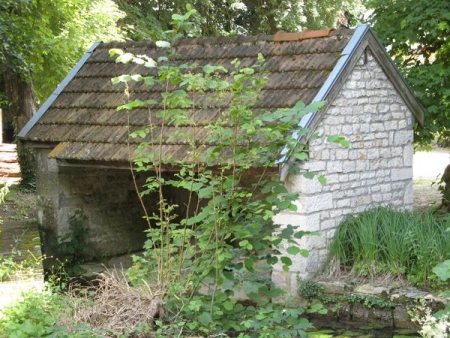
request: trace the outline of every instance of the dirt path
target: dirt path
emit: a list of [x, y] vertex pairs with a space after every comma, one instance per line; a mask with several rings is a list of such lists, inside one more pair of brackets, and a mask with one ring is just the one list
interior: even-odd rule
[[[4, 273], [15, 272], [17, 280], [2, 282], [0, 284], [0, 317], [2, 314], [2, 310], [10, 303], [19, 298], [22, 292], [33, 290], [42, 290], [44, 285], [43, 280], [43, 273], [41, 270], [41, 258], [40, 242], [36, 217], [36, 194], [20, 191], [12, 186], [4, 204], [0, 204], [0, 216], [3, 220], [3, 224], [0, 224], [0, 255], [6, 259], [0, 267], [0, 280]], [[22, 257], [28, 257], [26, 262], [34, 264], [30, 265], [25, 265], [20, 263]], [[13, 249], [15, 253], [11, 255]]]
[[430, 152], [418, 152], [414, 155], [413, 166], [414, 188], [414, 209], [420, 211], [441, 203], [441, 195], [438, 190], [438, 183], [442, 174], [445, 170], [446, 166], [450, 164], [450, 148], [437, 148]]

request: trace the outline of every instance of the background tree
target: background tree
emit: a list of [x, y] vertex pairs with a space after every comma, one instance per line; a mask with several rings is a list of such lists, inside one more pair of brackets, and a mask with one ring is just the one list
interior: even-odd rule
[[449, 139], [450, 135], [450, 39], [450, 2], [446, 0], [427, 1], [421, 0], [386, 1], [382, 0], [370, 0], [366, 5], [374, 11], [371, 17], [371, 21], [377, 34], [384, 44], [389, 47], [389, 52], [406, 78], [418, 97], [426, 108], [425, 123], [424, 127], [416, 127], [416, 143], [421, 146], [428, 145], [436, 136], [441, 139]]
[[3, 98], [7, 99], [8, 109], [12, 118], [17, 133], [35, 112], [36, 104], [46, 99], [56, 86], [64, 77], [95, 40], [115, 40], [123, 38], [120, 32], [116, 27], [116, 21], [124, 15], [111, 0], [1, 0], [0, 5], [0, 76], [2, 80], [4, 93]]
[[[164, 0], [157, 0], [150, 2], [145, 2], [134, 0], [115, 0], [121, 10], [126, 12], [128, 16], [120, 21], [121, 26], [127, 31], [131, 39], [138, 40], [149, 38], [161, 38], [161, 32], [172, 29], [172, 19], [169, 13], [176, 13], [181, 14], [185, 12], [186, 4], [190, 3], [198, 11], [191, 19], [194, 24], [191, 35], [212, 36], [244, 34], [249, 35], [256, 35], [262, 33], [272, 34], [281, 29], [288, 31], [299, 31], [305, 29], [317, 29], [337, 26], [338, 12], [346, 12], [350, 15], [360, 16], [362, 5], [360, 0], [322, 0], [318, 1], [306, 0], [178, 0], [169, 2]], [[357, 24], [356, 20], [352, 25]]]
[[[361, 0], [322, 0], [318, 1], [306, 0], [179, 0], [170, 1], [160, 0], [149, 1], [127, 0], [1, 0], [0, 5], [0, 102], [12, 118], [16, 135], [36, 111], [36, 107], [46, 99], [95, 40], [111, 41], [126, 38], [134, 40], [152, 39], [157, 40], [164, 39], [164, 31], [172, 29], [172, 13], [184, 14], [187, 2], [191, 3], [198, 13], [193, 19], [190, 35], [216, 36], [223, 35], [273, 33], [280, 29], [288, 31], [298, 31], [304, 29], [318, 29], [337, 25], [338, 11], [352, 13], [361, 5]], [[22, 176], [25, 172], [21, 162]]]
[[[95, 40], [117, 40], [122, 38], [121, 32], [116, 26], [116, 21], [124, 15], [111, 0], [1, 0], [0, 8], [0, 102], [6, 110], [12, 121], [15, 135], [21, 130], [36, 111], [37, 105], [45, 100]], [[31, 152], [18, 146], [18, 155], [22, 176], [21, 186], [30, 188], [34, 186], [34, 160]]]
[[[163, 32], [172, 28], [172, 20], [169, 13], [183, 13], [189, 1], [199, 13], [193, 18], [192, 35], [214, 36], [236, 34], [248, 34], [273, 33], [280, 29], [288, 31], [298, 31], [304, 29], [315, 29], [336, 26], [339, 11], [355, 12], [361, 2], [360, 0], [323, 0], [317, 1], [301, 0], [177, 0], [169, 2], [164, 0], [146, 1], [124, 0], [2, 0], [0, 5], [0, 103], [7, 102], [17, 133], [36, 111], [36, 104], [44, 101], [86, 50], [96, 40], [120, 40], [126, 37], [133, 40], [151, 39], [156, 40], [163, 38]], [[116, 25], [118, 19], [120, 28]]]

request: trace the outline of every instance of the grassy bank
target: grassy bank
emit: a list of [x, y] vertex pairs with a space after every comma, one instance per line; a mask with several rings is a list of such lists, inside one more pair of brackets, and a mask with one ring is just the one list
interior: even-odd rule
[[377, 275], [390, 274], [407, 280], [417, 286], [429, 286], [433, 283], [434, 277], [432, 269], [436, 264], [450, 258], [450, 215], [435, 213], [429, 210], [421, 213], [415, 213], [407, 211], [401, 212], [386, 208], [378, 208], [363, 213], [357, 216], [348, 216], [337, 231], [330, 247], [330, 261], [340, 269], [358, 276], [373, 277]]

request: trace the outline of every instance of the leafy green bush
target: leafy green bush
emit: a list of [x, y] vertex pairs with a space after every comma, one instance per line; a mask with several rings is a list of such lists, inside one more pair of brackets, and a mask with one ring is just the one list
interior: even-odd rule
[[363, 213], [359, 215], [347, 217], [338, 229], [330, 246], [330, 259], [339, 263], [342, 268], [353, 271], [356, 275], [369, 276], [387, 273], [405, 277], [414, 284], [421, 286], [428, 284], [433, 276], [432, 267], [444, 260], [450, 258], [450, 234], [446, 229], [450, 223], [450, 215], [434, 214], [430, 211], [423, 213], [414, 213], [407, 211], [397, 211], [387, 208], [377, 208]]
[[32, 276], [40, 271], [42, 267], [42, 263], [43, 259], [41, 256], [35, 256], [29, 250], [26, 257], [22, 257], [22, 252], [15, 247], [14, 247], [9, 255], [0, 254], [0, 282], [20, 279], [21, 278], [26, 278]]
[[[431, 309], [425, 300], [421, 299], [415, 307], [410, 308], [408, 312], [413, 322], [417, 323], [421, 326], [421, 330], [419, 332], [422, 337], [429, 338], [449, 337], [450, 331], [450, 306], [447, 302], [447, 306], [443, 309], [433, 314]], [[447, 260], [440, 263], [433, 268], [433, 271], [440, 280], [444, 282], [450, 279], [450, 260]], [[440, 295], [443, 299], [450, 300], [450, 290], [446, 290]]]
[[[137, 56], [115, 49], [109, 51], [118, 63], [134, 62], [150, 69], [145, 77], [138, 74], [126, 74], [112, 79], [113, 84], [124, 83], [129, 101], [117, 109], [132, 119], [134, 109], [148, 110], [149, 122], [147, 126], [138, 130], [130, 124], [130, 143], [139, 143], [131, 166], [147, 179], [142, 188], [138, 188], [148, 223], [144, 257], [135, 257], [135, 264], [128, 275], [134, 284], [145, 281], [159, 285], [165, 289], [165, 300], [168, 313], [160, 322], [161, 336], [167, 336], [190, 332], [206, 336], [230, 334], [241, 337], [306, 336], [306, 330], [312, 325], [302, 316], [304, 309], [272, 304], [271, 300], [282, 295], [283, 291], [275, 286], [268, 277], [272, 267], [277, 263], [287, 272], [292, 264], [291, 255], [308, 255], [307, 250], [299, 248], [297, 240], [308, 234], [291, 226], [280, 227], [272, 221], [274, 215], [283, 211], [296, 211], [297, 194], [289, 192], [278, 176], [278, 165], [287, 164], [288, 157], [304, 161], [308, 159], [307, 146], [298, 142], [299, 135], [306, 135], [310, 132], [297, 124], [304, 115], [318, 111], [324, 102], [314, 103], [308, 106], [299, 101], [293, 108], [268, 111], [257, 108], [260, 94], [267, 80], [262, 54], [251, 66], [246, 67], [237, 59], [226, 65], [204, 65], [181, 63], [172, 57], [176, 52], [168, 41], [158, 41], [155, 45], [168, 52], [156, 60], [146, 56]], [[161, 88], [161, 93], [149, 99], [131, 97], [133, 81]], [[183, 152], [190, 160], [184, 161], [165, 150], [167, 139], [172, 144], [183, 143]], [[193, 11], [189, 6], [186, 15], [173, 15], [174, 25], [182, 28]], [[144, 196], [151, 194], [158, 207], [145, 207]], [[178, 191], [178, 196], [187, 196], [176, 204], [167, 191]], [[218, 115], [206, 124], [198, 119], [206, 113]], [[334, 136], [327, 141], [349, 145], [342, 137]], [[166, 168], [172, 166], [177, 167], [176, 173], [168, 175]], [[325, 183], [325, 177], [318, 177], [320, 183]], [[278, 248], [286, 246], [287, 254]], [[290, 168], [294, 172], [298, 167], [293, 164]], [[204, 100], [205, 92], [212, 100]], [[302, 172], [309, 178], [314, 174]]]
[[70, 323], [70, 327], [66, 327], [59, 325], [60, 316], [64, 312], [69, 312], [71, 309], [66, 297], [59, 293], [55, 293], [50, 288], [42, 291], [31, 290], [22, 294], [22, 297], [17, 301], [7, 306], [0, 315], [0, 338], [24, 338], [47, 337], [70, 338], [84, 338], [103, 337], [98, 333], [89, 330], [88, 325], [74, 323]]

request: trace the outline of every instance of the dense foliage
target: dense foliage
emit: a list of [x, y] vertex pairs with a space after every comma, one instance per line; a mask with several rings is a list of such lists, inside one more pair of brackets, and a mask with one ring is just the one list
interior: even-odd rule
[[[166, 55], [155, 60], [148, 56], [137, 56], [118, 49], [110, 50], [118, 63], [134, 62], [152, 70], [150, 77], [137, 74], [122, 75], [113, 79], [113, 83], [124, 83], [129, 102], [118, 107], [119, 112], [133, 119], [134, 109], [145, 109], [149, 115], [148, 125], [130, 134], [139, 143], [132, 165], [145, 180], [143, 187], [138, 187], [149, 225], [144, 255], [134, 257], [135, 265], [129, 272], [130, 280], [135, 283], [145, 281], [162, 287], [168, 315], [159, 322], [162, 336], [174, 336], [191, 331], [205, 336], [231, 334], [241, 337], [304, 336], [311, 325], [302, 315], [305, 309], [286, 303], [277, 306], [271, 300], [284, 295], [284, 291], [271, 281], [270, 272], [275, 265], [287, 272], [293, 263], [292, 257], [296, 255], [308, 256], [308, 252], [298, 246], [297, 240], [308, 234], [290, 225], [280, 226], [272, 222], [273, 216], [283, 211], [296, 210], [297, 193], [289, 192], [274, 170], [286, 160], [280, 150], [287, 146], [292, 157], [304, 160], [309, 158], [304, 144], [298, 147], [297, 135], [305, 135], [309, 132], [297, 124], [309, 112], [316, 112], [324, 103], [319, 102], [306, 106], [300, 101], [293, 108], [268, 111], [257, 108], [259, 96], [267, 80], [262, 54], [251, 66], [243, 66], [238, 59], [226, 64], [200, 66], [195, 63], [182, 63], [170, 57], [177, 51], [170, 48], [172, 42], [158, 41], [155, 46], [168, 49]], [[135, 98], [128, 88], [134, 81], [163, 89], [151, 99]], [[173, 14], [172, 18], [177, 27], [189, 28], [187, 19], [196, 12], [191, 9], [184, 15]], [[327, 141], [348, 145], [342, 137], [329, 137]], [[181, 141], [183, 158], [178, 151], [174, 152], [169, 148], [179, 146]], [[212, 117], [206, 124], [201, 117], [206, 111]], [[169, 176], [166, 168], [178, 168]], [[151, 203], [146, 204], [144, 197], [149, 195]], [[291, 166], [292, 171], [298, 170], [297, 166]], [[317, 306], [310, 311], [321, 311]]]
[[[232, 0], [228, 1], [216, 0], [178, 0], [169, 2], [162, 0], [146, 2], [131, 0], [115, 0], [121, 10], [128, 14], [120, 23], [127, 31], [130, 39], [139, 40], [146, 38], [158, 39], [162, 37], [162, 32], [173, 28], [171, 13], [182, 14], [187, 4], [191, 4], [199, 12], [191, 18], [192, 28], [188, 33], [192, 35], [212, 36], [244, 34], [249, 35], [256, 35], [262, 33], [274, 33], [280, 29], [288, 31], [299, 31], [305, 29], [320, 29], [337, 26], [341, 23], [356, 25], [363, 11], [361, 1], [355, 0], [340, 0], [336, 1], [326, 0], [315, 1], [307, 0]], [[338, 12], [351, 19], [349, 24], [346, 19], [340, 22], [338, 20]]]
[[20, 74], [23, 80], [33, 82], [40, 100], [46, 99], [56, 86], [64, 77], [90, 45], [97, 40], [115, 40], [123, 38], [120, 32], [116, 27], [116, 21], [124, 15], [111, 0], [94, 1], [90, 0], [73, 1], [53, 0], [5, 0], [0, 2], [0, 75], [9, 70]]
[[[120, 40], [122, 36], [115, 22], [124, 15], [111, 0], [5, 0], [0, 2], [0, 108], [7, 108], [6, 121], [12, 124], [14, 129], [14, 134], [18, 133], [35, 113], [37, 106], [46, 99], [95, 40]], [[18, 147], [19, 161], [21, 169], [23, 186], [29, 189], [34, 187], [34, 158], [32, 152], [25, 152], [19, 143]]]
[[419, 127], [416, 131], [416, 140], [421, 144], [427, 144], [436, 136], [449, 139], [450, 135], [450, 42], [448, 38], [450, 31], [450, 2], [445, 0], [428, 1], [424, 0], [387, 1], [381, 0], [370, 0], [366, 5], [374, 10], [372, 17], [375, 31], [384, 44], [389, 47], [389, 52], [405, 76], [419, 99], [426, 108], [425, 123], [423, 128]]

